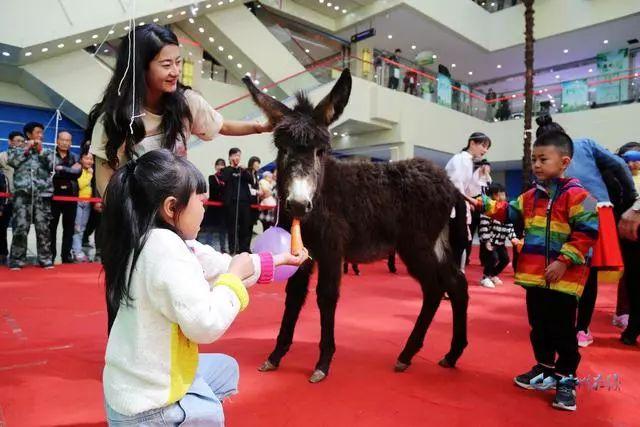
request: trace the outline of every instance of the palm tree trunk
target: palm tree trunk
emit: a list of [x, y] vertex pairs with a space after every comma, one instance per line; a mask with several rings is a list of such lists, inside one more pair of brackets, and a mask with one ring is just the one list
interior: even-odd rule
[[534, 23], [534, 13], [533, 6], [535, 0], [524, 0], [525, 10], [525, 56], [524, 60], [525, 64], [525, 84], [524, 133], [523, 156], [523, 187], [526, 189], [530, 183], [532, 171], [531, 155], [532, 133], [532, 122], [533, 100], [534, 52], [534, 39], [533, 35]]

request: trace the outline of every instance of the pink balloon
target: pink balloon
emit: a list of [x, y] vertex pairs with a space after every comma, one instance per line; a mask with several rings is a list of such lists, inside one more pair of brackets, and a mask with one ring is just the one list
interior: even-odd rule
[[[279, 227], [271, 227], [254, 239], [251, 249], [253, 253], [269, 252], [275, 255], [281, 253], [290, 251], [291, 239], [290, 233]], [[276, 267], [274, 274], [274, 281], [284, 281], [288, 279], [297, 271], [298, 267], [294, 266], [288, 266], [285, 265]]]

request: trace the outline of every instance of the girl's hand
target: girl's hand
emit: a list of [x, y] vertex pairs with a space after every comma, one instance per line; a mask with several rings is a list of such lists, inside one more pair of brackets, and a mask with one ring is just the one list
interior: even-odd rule
[[511, 240], [512, 245], [515, 247], [517, 247], [520, 243], [520, 241], [516, 238], [515, 238]]
[[232, 258], [231, 262], [228, 269], [228, 273], [235, 275], [242, 280], [244, 280], [250, 277], [254, 274], [254, 267], [252, 259], [248, 253], [242, 253]]
[[567, 265], [560, 261], [555, 261], [550, 264], [547, 268], [545, 272], [545, 277], [548, 283], [554, 283], [559, 281], [564, 275], [567, 269]]
[[300, 254], [296, 255], [292, 255], [290, 252], [285, 252], [280, 254], [274, 255], [274, 266], [286, 265], [299, 266], [305, 262], [309, 258], [309, 254], [307, 248], [303, 248]]

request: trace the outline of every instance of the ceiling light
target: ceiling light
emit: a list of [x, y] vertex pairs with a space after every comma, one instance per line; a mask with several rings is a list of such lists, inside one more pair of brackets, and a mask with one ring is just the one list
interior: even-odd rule
[[393, 37], [390, 33], [387, 37], [388, 39], [392, 39]]
[[212, 42], [213, 43], [215, 39], [213, 37], [209, 37], [209, 42]]
[[200, 33], [204, 33], [204, 31], [205, 31], [203, 27], [199, 27], [198, 30]]
[[502, 67], [501, 63], [500, 65], [499, 63], [497, 66], [498, 69], [501, 69]]
[[335, 7], [334, 5], [334, 10], [338, 11], [340, 8], [340, 7], [336, 5]]
[[412, 45], [411, 48], [413, 50], [417, 49], [416, 48], [416, 45]]
[[240, 63], [238, 63], [237, 66], [237, 68], [241, 69], [242, 68], [242, 64]]
[[189, 23], [194, 24], [194, 22], [195, 22], [193, 18], [189, 18], [188, 21]]
[[266, 93], [267, 91], [268, 93], [268, 88], [263, 88], [262, 91]]
[[347, 12], [347, 9], [343, 9], [342, 12], [344, 14], [348, 13]]
[[211, 8], [211, 4], [207, 4], [206, 6], [207, 10], [209, 8]]
[[159, 18], [154, 18], [153, 21], [155, 23], [159, 22]]
[[433, 54], [432, 57], [432, 59], [437, 59], [437, 55], [435, 54]]
[[96, 34], [92, 35], [93, 40], [94, 39], [97, 39], [99, 37], [97, 36], [99, 35]]
[[593, 71], [593, 69], [591, 68], [587, 71], [590, 73], [594, 72]]
[[188, 53], [189, 56], [192, 56], [193, 54], [190, 50]]
[[233, 56], [230, 54], [226, 57], [230, 60], [233, 60]]
[[568, 49], [564, 49], [563, 52], [564, 53], [566, 54], [570, 51]]
[[3, 50], [2, 55], [6, 57], [10, 56], [10, 53], [6, 51], [4, 51]]
[[173, 18], [173, 15], [172, 14], [168, 14], [167, 17], [169, 19]]
[[186, 13], [186, 11], [182, 11], [181, 10], [180, 15], [185, 15]]
[[546, 88], [545, 87], [544, 92], [548, 92], [548, 88]]
[[64, 48], [64, 44], [62, 43], [61, 43], [56, 46], [59, 48]]
[[[232, 3], [236, 0], [229, 0], [229, 3]], [[258, 6], [259, 6], [259, 5], [258, 4]]]
[[28, 57], [32, 55], [32, 52], [28, 51], [29, 52], [25, 52], [25, 56]]
[[319, 0], [319, 3], [322, 3], [320, 4], [324, 3], [324, 0]]
[[42, 52], [46, 52], [49, 50], [47, 49], [49, 48], [45, 47], [41, 49]]
[[335, 136], [338, 136], [338, 133], [337, 132], [333, 132], [334, 137]]
[[473, 75], [473, 73], [474, 72], [470, 71], [469, 70], [468, 75]]
[[115, 31], [113, 30], [109, 30], [108, 34], [110, 35], [114, 34]]
[[145, 25], [145, 22], [143, 21], [141, 22], [137, 25], [141, 26]]
[[491, 5], [491, 7], [495, 7], [496, 3], [494, 2], [492, 2]]
[[77, 39], [76, 38], [75, 43], [78, 44], [82, 42], [82, 39]]
[[309, 53], [311, 51], [309, 49], [305, 49], [305, 53]]
[[223, 46], [219, 46], [218, 49], [218, 50], [222, 52], [223, 50], [224, 52], [224, 47]]
[[349, 135], [345, 133], [343, 133], [339, 136], [343, 137], [347, 137]]
[[450, 65], [452, 66], [450, 67], [455, 68], [456, 66], [456, 64], [454, 63]]
[[103, 52], [105, 53], [109, 53], [109, 50], [108, 49], [104, 49]]
[[257, 85], [261, 84], [260, 83], [260, 81], [256, 79], [255, 81], [254, 79], [254, 84]]
[[555, 78], [558, 79], [560, 78], [560, 75], [556, 75]]
[[221, 6], [225, 3], [223, 1], [219, 1], [218, 4], [220, 6]]
[[608, 44], [609, 42], [609, 41], [605, 39], [603, 42], [604, 44]]
[[333, 4], [330, 2], [328, 2], [327, 5], [327, 7], [332, 7]]
[[124, 29], [125, 31], [129, 31], [130, 29], [130, 27], [129, 26], [125, 26]]
[[512, 98], [516, 98], [516, 94], [512, 94]]
[[251, 77], [251, 73], [250, 72], [246, 72], [245, 75], [245, 76], [250, 77]]

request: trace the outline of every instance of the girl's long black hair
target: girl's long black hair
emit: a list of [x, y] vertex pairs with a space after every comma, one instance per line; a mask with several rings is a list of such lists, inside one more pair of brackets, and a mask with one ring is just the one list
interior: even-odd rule
[[[179, 45], [177, 37], [170, 29], [154, 24], [135, 27], [135, 31], [122, 38], [113, 75], [105, 90], [102, 100], [93, 107], [89, 115], [88, 133], [93, 130], [97, 120], [102, 117], [107, 138], [106, 151], [108, 163], [114, 169], [118, 166], [117, 151], [124, 142], [127, 158], [133, 158], [133, 146], [145, 137], [145, 128], [141, 117], [135, 118], [133, 124], [133, 134], [131, 134], [129, 126], [131, 116], [141, 114], [147, 91], [145, 76], [151, 62], [165, 45]], [[186, 142], [184, 127], [187, 122], [190, 127], [193, 119], [184, 94], [186, 87], [179, 83], [177, 90], [163, 95], [162, 102], [163, 106], [161, 128], [163, 137], [162, 147], [172, 150], [179, 138]], [[135, 50], [129, 58], [130, 38], [133, 42], [135, 36]], [[133, 61], [136, 65], [135, 83], [133, 79]], [[133, 97], [133, 85], [135, 85], [135, 101]]]
[[158, 212], [165, 199], [172, 196], [176, 198], [176, 218], [187, 205], [192, 194], [202, 194], [207, 192], [207, 185], [203, 175], [193, 164], [165, 149], [160, 149], [146, 153], [137, 160], [133, 160], [115, 172], [107, 186], [101, 226], [103, 235], [109, 237], [104, 240], [102, 248], [102, 260], [106, 282], [106, 295], [109, 326], [110, 330], [120, 305], [132, 303], [130, 291], [130, 277], [151, 230], [158, 227], [170, 229], [180, 235], [178, 231], [161, 219]]

